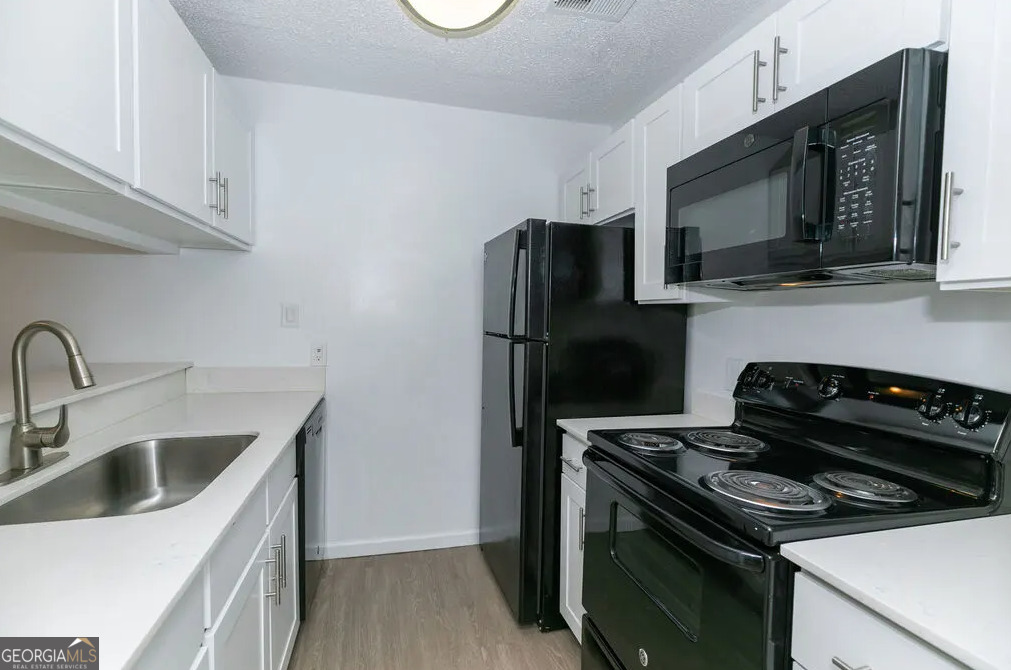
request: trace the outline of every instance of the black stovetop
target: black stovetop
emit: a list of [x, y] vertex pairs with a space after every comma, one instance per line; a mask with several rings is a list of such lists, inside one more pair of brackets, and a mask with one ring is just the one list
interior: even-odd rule
[[[664, 493], [768, 546], [776, 546], [783, 542], [985, 516], [994, 510], [995, 504], [985, 495], [976, 495], [855, 460], [735, 426], [723, 427], [590, 431], [589, 436], [592, 450], [615, 462], [630, 473], [652, 484]], [[777, 475], [822, 491], [833, 500], [825, 511], [778, 513], [749, 507], [714, 492], [701, 479], [707, 474], [727, 470], [752, 471]], [[835, 471], [854, 472], [879, 478], [909, 488], [917, 494], [917, 501], [900, 507], [871, 506], [849, 502], [814, 485], [814, 475]], [[765, 452], [744, 456], [717, 454], [691, 446], [685, 435], [696, 430], [731, 431], [760, 439], [770, 446]], [[678, 453], [663, 454], [641, 453], [621, 444], [620, 438], [630, 432], [665, 435], [679, 440], [686, 448]]]

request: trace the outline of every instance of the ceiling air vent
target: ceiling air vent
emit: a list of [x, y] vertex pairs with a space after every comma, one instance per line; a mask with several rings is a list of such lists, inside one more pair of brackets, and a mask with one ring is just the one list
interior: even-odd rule
[[583, 16], [587, 18], [616, 22], [622, 20], [636, 0], [550, 0], [548, 12]]

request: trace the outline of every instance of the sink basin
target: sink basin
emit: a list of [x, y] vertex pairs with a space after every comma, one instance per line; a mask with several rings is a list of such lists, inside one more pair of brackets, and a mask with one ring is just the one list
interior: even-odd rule
[[146, 440], [121, 446], [0, 506], [0, 525], [5, 525], [139, 514], [173, 507], [192, 499], [205, 488], [257, 438], [253, 435], [230, 435], [225, 436], [179, 437]]

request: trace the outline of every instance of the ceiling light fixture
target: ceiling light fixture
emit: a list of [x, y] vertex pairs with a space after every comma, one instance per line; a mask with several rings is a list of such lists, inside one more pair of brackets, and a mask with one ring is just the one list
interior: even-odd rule
[[458, 38], [474, 36], [491, 28], [504, 18], [507, 13], [517, 4], [519, 0], [397, 0], [404, 11], [412, 20], [423, 28], [437, 35], [448, 38]]

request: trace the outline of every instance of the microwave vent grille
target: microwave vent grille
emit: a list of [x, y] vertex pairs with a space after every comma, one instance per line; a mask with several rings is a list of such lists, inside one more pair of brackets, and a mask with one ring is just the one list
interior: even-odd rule
[[915, 267], [903, 267], [901, 268], [871, 268], [848, 274], [856, 274], [886, 279], [914, 281], [932, 280], [936, 276], [935, 272], [931, 269]]
[[583, 16], [588, 18], [612, 22], [618, 22], [623, 19], [631, 7], [635, 4], [636, 0], [549, 0], [548, 12], [563, 14]]

